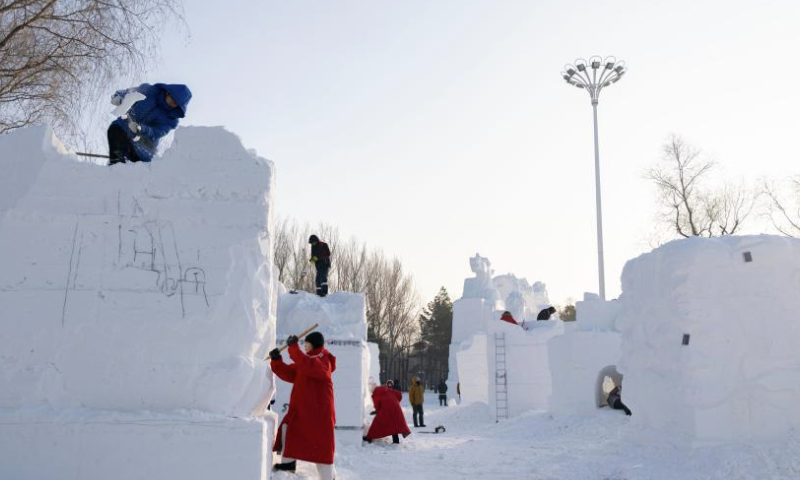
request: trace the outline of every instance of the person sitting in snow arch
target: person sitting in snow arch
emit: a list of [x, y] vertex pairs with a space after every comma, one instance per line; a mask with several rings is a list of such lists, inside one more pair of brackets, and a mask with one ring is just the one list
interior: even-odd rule
[[116, 119], [110, 126], [107, 133], [109, 148], [109, 165], [130, 162], [150, 162], [157, 151], [159, 140], [178, 126], [179, 119], [184, 118], [192, 93], [186, 85], [178, 84], [165, 84], [159, 83], [152, 85], [144, 83], [138, 87], [117, 91], [112, 98], [111, 104], [120, 106], [127, 95], [137, 92], [146, 97], [134, 103], [126, 113]]
[[404, 438], [411, 434], [411, 432], [406, 421], [400, 404], [402, 400], [402, 393], [393, 388], [393, 383], [390, 379], [385, 386], [380, 386], [375, 388], [372, 394], [373, 404], [375, 408], [376, 414], [366, 436], [362, 437], [365, 442], [370, 443], [376, 439], [391, 436], [394, 444], [400, 444], [399, 435], [402, 434]]
[[609, 406], [613, 409], [620, 410], [624, 410], [625, 414], [629, 416], [633, 414], [631, 411], [621, 400], [621, 386], [615, 386], [609, 393], [607, 398], [607, 402]]
[[270, 353], [272, 371], [283, 381], [293, 384], [288, 411], [279, 426], [274, 451], [282, 452], [282, 461], [274, 466], [275, 470], [296, 471], [296, 459], [315, 463], [321, 480], [333, 480], [335, 476], [334, 460], [335, 444], [335, 414], [332, 375], [336, 368], [336, 358], [324, 348], [325, 341], [322, 333], [314, 332], [306, 336], [304, 343], [305, 354], [299, 349], [297, 336], [291, 335], [287, 340], [289, 355], [293, 363], [289, 365], [284, 363], [279, 349], [273, 349]]

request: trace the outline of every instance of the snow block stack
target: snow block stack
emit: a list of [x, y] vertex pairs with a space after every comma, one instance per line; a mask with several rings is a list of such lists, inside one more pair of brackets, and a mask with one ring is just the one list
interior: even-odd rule
[[619, 370], [624, 374], [623, 400], [634, 411], [634, 425], [666, 433], [672, 441], [697, 443], [751, 439], [776, 439], [800, 425], [800, 323], [796, 321], [800, 306], [800, 240], [771, 236], [747, 236], [709, 239], [696, 238], [672, 242], [627, 263], [623, 272], [623, 308], [618, 322], [622, 335], [622, 359]]
[[271, 253], [273, 164], [245, 150], [236, 136], [219, 128], [179, 128], [170, 151], [150, 164], [121, 164], [111, 167], [84, 162], [66, 153], [47, 128], [35, 128], [0, 137], [0, 293], [0, 477], [17, 479], [156, 478], [188, 479], [269, 478], [264, 455], [270, 451], [274, 416], [264, 412], [273, 387], [268, 365], [261, 359], [274, 344], [276, 298]]
[[601, 389], [604, 373], [610, 369], [615, 371], [620, 355], [621, 335], [616, 329], [616, 322], [621, 306], [621, 301], [602, 301], [594, 294], [586, 294], [583, 301], [576, 302], [577, 321], [568, 323], [564, 334], [551, 339], [548, 344], [552, 383], [552, 394], [549, 401], [549, 411], [554, 413], [573, 414], [590, 414], [606, 404], [606, 397]]
[[[551, 390], [551, 377], [548, 352], [548, 340], [564, 331], [561, 321], [537, 322], [535, 318], [539, 311], [550, 305], [544, 283], [536, 282], [531, 286], [527, 281], [510, 274], [493, 277], [490, 261], [478, 255], [470, 259], [470, 266], [476, 277], [465, 279], [463, 296], [454, 302], [454, 314], [450, 356], [449, 388], [454, 391], [460, 383], [461, 404], [481, 402], [489, 405], [493, 418], [514, 416], [533, 409], [545, 409]], [[520, 323], [525, 322], [525, 328], [498, 320], [505, 309], [511, 311]]]
[[[370, 350], [367, 341], [366, 304], [363, 294], [336, 292], [324, 298], [302, 291], [295, 294], [289, 293], [279, 296], [277, 319], [278, 340], [283, 344], [289, 335], [298, 334], [315, 324], [319, 324], [318, 331], [324, 335], [327, 349], [337, 358], [337, 366], [333, 376], [336, 413], [336, 428], [342, 430], [362, 430], [365, 416], [365, 401], [369, 398], [370, 358]], [[288, 404], [291, 385], [276, 378], [277, 388], [275, 412], [282, 413]], [[283, 361], [292, 362], [285, 353]]]

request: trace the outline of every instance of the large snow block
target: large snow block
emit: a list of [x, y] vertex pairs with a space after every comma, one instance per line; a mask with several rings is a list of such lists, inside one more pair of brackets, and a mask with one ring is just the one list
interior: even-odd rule
[[457, 350], [451, 345], [451, 357], [455, 357], [455, 363], [459, 380], [457, 387], [460, 391], [460, 403], [464, 405], [474, 403], [480, 403], [489, 404], [489, 375], [487, 354], [487, 334], [475, 334], [467, 341], [458, 344]]
[[574, 330], [551, 339], [548, 345], [552, 384], [552, 392], [548, 404], [548, 410], [553, 413], [572, 414], [589, 414], [595, 412], [602, 405], [598, 405], [598, 378], [607, 367], [615, 367], [619, 361], [621, 337], [617, 331], [592, 331]]
[[0, 412], [0, 478], [17, 480], [76, 480], [99, 479], [130, 480], [150, 479], [233, 480], [268, 480], [271, 463], [263, 460], [271, 457], [272, 437], [275, 421], [273, 414], [261, 419], [241, 419], [197, 412], [180, 412], [161, 415], [132, 415], [91, 412], [73, 410], [68, 412], [17, 411], [13, 413]]
[[114, 410], [166, 410], [188, 408], [244, 417], [261, 410], [272, 386], [263, 357], [273, 343], [276, 305], [271, 252], [273, 164], [245, 150], [236, 136], [220, 128], [178, 128], [171, 150], [151, 164], [121, 164], [111, 167], [82, 162], [59, 151], [58, 144], [48, 129], [40, 128], [0, 137], [0, 168], [15, 171], [17, 200], [3, 200], [7, 210], [0, 220], [0, 374], [0, 407], [18, 407], [35, 404], [67, 405]]
[[[498, 399], [506, 398], [507, 416], [514, 417], [531, 410], [546, 410], [552, 390], [552, 383], [548, 342], [554, 337], [564, 333], [564, 323], [558, 320], [533, 322], [526, 324], [527, 331], [518, 326], [497, 320], [490, 325], [487, 346], [489, 397], [489, 405], [492, 415], [497, 415], [498, 411], [496, 403]], [[498, 383], [502, 383], [502, 375], [505, 375], [506, 395], [497, 395]], [[505, 371], [498, 363], [504, 361]]]
[[676, 441], [688, 441], [696, 443], [750, 439], [775, 439], [800, 426], [800, 324], [796, 321], [800, 307], [800, 240], [774, 236], [744, 236], [707, 239], [696, 238], [672, 242], [626, 263], [622, 276], [623, 308], [617, 324], [622, 334], [622, 354], [619, 371], [625, 375], [623, 400], [634, 411], [633, 425], [665, 432]]
[[[277, 324], [279, 342], [284, 342], [289, 335], [298, 334], [315, 324], [319, 324], [317, 330], [325, 336], [326, 347], [337, 359], [337, 368], [333, 375], [336, 427], [342, 429], [361, 429], [364, 423], [365, 399], [369, 397], [370, 353], [367, 341], [366, 306], [363, 294], [336, 292], [323, 298], [306, 292], [282, 294], [279, 298]], [[289, 404], [291, 385], [276, 378], [277, 386], [275, 412], [284, 413]], [[288, 355], [284, 355], [284, 361], [291, 362]]]

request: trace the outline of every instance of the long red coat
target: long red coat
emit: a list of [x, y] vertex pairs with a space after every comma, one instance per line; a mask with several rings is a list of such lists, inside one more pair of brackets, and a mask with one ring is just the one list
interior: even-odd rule
[[[288, 349], [292, 364], [285, 364], [282, 359], [271, 361], [271, 369], [281, 380], [293, 384], [288, 411], [285, 415], [279, 427], [274, 450], [283, 452], [284, 457], [316, 463], [333, 464], [335, 447], [334, 429], [335, 425], [334, 396], [332, 375], [336, 367], [336, 358], [323, 347], [313, 350], [307, 354], [301, 351], [297, 343], [290, 345]], [[286, 436], [286, 445], [281, 445], [282, 439], [281, 431], [284, 424], [288, 425]]]
[[400, 403], [402, 399], [402, 393], [392, 388], [382, 386], [376, 388], [373, 392], [372, 397], [374, 406], [376, 410], [376, 415], [366, 436], [371, 440], [398, 434], [409, 435], [411, 432], [405, 419]]

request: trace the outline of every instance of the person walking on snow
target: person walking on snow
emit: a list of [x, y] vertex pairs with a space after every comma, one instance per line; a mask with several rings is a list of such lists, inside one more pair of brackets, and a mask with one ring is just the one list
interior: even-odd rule
[[391, 379], [386, 386], [380, 386], [375, 389], [372, 394], [372, 398], [376, 413], [375, 417], [366, 436], [362, 439], [370, 444], [375, 439], [392, 436], [393, 443], [397, 444], [401, 443], [398, 436], [402, 434], [404, 438], [411, 434], [401, 408], [402, 394], [393, 388]]
[[331, 266], [331, 254], [328, 245], [324, 242], [320, 241], [316, 235], [311, 235], [308, 242], [311, 246], [311, 254], [310, 263], [314, 264], [316, 271], [315, 286], [316, 284], [316, 294], [324, 298], [328, 293], [328, 273]]
[[447, 395], [446, 393], [448, 389], [446, 382], [442, 379], [438, 386], [440, 407], [441, 406], [447, 406]]
[[415, 380], [413, 385], [409, 389], [408, 396], [409, 394], [409, 402], [412, 406], [413, 414], [413, 422], [415, 427], [427, 427], [424, 423], [424, 413], [423, 409], [424, 397], [424, 389], [419, 380]]
[[334, 430], [335, 424], [334, 393], [332, 375], [336, 368], [336, 358], [324, 348], [325, 341], [322, 333], [314, 332], [306, 336], [304, 346], [306, 353], [302, 352], [298, 345], [298, 337], [293, 335], [287, 338], [289, 354], [293, 364], [284, 363], [279, 349], [274, 349], [269, 353], [271, 370], [282, 380], [293, 384], [288, 410], [279, 426], [274, 451], [282, 452], [282, 462], [275, 465], [273, 469], [285, 471], [295, 471], [297, 459], [315, 463], [321, 480], [333, 480], [335, 476], [334, 460], [335, 442]]
[[188, 105], [192, 97], [192, 93], [186, 85], [157, 83], [152, 85], [146, 83], [134, 88], [117, 91], [112, 98], [111, 104], [120, 105], [128, 94], [135, 92], [143, 94], [146, 98], [135, 103], [125, 115], [117, 118], [110, 126], [107, 133], [109, 148], [109, 165], [130, 162], [150, 162], [157, 150], [159, 140], [177, 127], [179, 120], [185, 117]]

